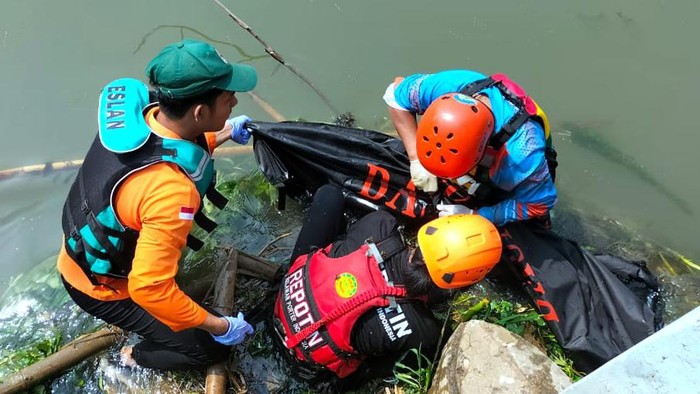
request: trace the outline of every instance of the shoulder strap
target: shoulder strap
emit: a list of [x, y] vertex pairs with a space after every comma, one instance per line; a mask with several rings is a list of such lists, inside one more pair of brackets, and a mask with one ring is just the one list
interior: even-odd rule
[[380, 241], [375, 244], [380, 256], [384, 261], [392, 257], [396, 254], [405, 249], [405, 245], [401, 236], [397, 231], [393, 231], [391, 235]]
[[530, 116], [526, 110], [521, 99], [504, 86], [502, 82], [498, 81], [491, 77], [488, 77], [483, 79], [472, 82], [460, 90], [460, 93], [471, 96], [489, 87], [496, 86], [505, 98], [518, 108], [518, 112], [515, 113], [507, 123], [502, 126], [500, 132], [493, 134], [488, 143], [494, 150], [498, 150], [508, 141], [518, 128], [519, 128], [527, 121]]
[[489, 87], [490, 87], [497, 82], [490, 77], [486, 77], [486, 78], [474, 81], [470, 83], [461, 89], [459, 93], [471, 96]]

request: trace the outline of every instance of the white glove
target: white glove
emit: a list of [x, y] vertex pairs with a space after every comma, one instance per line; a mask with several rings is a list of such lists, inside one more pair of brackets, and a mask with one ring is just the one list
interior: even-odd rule
[[438, 211], [438, 216], [441, 217], [449, 216], [459, 214], [473, 214], [473, 210], [462, 205], [452, 204], [437, 204], [436, 207]]
[[426, 192], [433, 192], [437, 191], [437, 177], [424, 168], [418, 159], [410, 161], [410, 172], [412, 181], [416, 188], [422, 190]]

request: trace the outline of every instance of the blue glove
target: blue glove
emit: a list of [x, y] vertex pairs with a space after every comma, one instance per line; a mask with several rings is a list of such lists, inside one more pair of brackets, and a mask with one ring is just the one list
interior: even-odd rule
[[228, 346], [237, 345], [243, 342], [246, 334], [252, 334], [254, 330], [252, 326], [244, 320], [244, 315], [240, 311], [236, 317], [230, 316], [223, 317], [228, 321], [229, 326], [227, 332], [221, 335], [212, 335], [215, 341]]
[[251, 136], [250, 131], [246, 128], [248, 121], [249, 123], [252, 119], [245, 115], [241, 115], [225, 121], [227, 125], [231, 125], [232, 129], [231, 134], [231, 139], [235, 142], [239, 144], [243, 145], [247, 144]]

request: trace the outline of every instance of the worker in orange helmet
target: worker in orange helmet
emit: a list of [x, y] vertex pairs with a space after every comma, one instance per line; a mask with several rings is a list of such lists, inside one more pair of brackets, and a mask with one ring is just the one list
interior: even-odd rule
[[[439, 215], [444, 216], [459, 213], [477, 213], [499, 226], [509, 222], [538, 218], [548, 218], [549, 211], [557, 201], [557, 193], [554, 184], [556, 153], [552, 147], [548, 121], [546, 115], [532, 98], [518, 85], [503, 74], [496, 74], [489, 77], [475, 71], [463, 70], [449, 70], [431, 74], [417, 74], [398, 78], [388, 86], [384, 96], [393, 123], [405, 146], [410, 163], [411, 178], [416, 188], [429, 192], [438, 191], [438, 177], [443, 179], [461, 193], [458, 198], [448, 198], [461, 204], [437, 204]], [[422, 115], [419, 122], [416, 115]]]

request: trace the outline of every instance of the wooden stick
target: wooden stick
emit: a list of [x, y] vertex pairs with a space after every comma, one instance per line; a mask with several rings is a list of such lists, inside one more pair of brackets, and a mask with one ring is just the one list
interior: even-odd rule
[[[92, 333], [84, 335], [69, 343], [56, 352], [10, 376], [0, 384], [0, 393], [5, 394], [17, 393], [28, 390], [50, 377], [69, 369], [88, 358], [114, 345], [125, 334], [119, 327], [110, 326]], [[214, 309], [224, 315], [231, 315], [233, 311], [233, 305], [236, 277], [238, 273], [271, 281], [275, 279], [279, 270], [280, 266], [259, 257], [232, 249], [228, 253], [228, 264], [218, 277], [214, 297]], [[208, 368], [206, 382], [206, 394], [225, 393], [227, 373], [225, 362]]]
[[20, 392], [29, 390], [50, 377], [58, 374], [76, 365], [86, 359], [114, 345], [123, 336], [123, 331], [116, 327], [111, 326], [80, 337], [66, 345], [56, 352], [37, 362], [25, 368], [4, 380], [0, 385], [0, 393], [7, 394]]
[[252, 35], [259, 43], [263, 45], [265, 52], [267, 53], [277, 61], [288, 69], [294, 74], [305, 82], [328, 106], [336, 116], [338, 112], [335, 107], [331, 104], [329, 99], [307, 78], [293, 66], [285, 62], [281, 55], [276, 51], [266, 42], [248, 25], [218, 0], [214, 0], [228, 15], [233, 20], [241, 27]]
[[252, 255], [238, 250], [238, 272], [245, 275], [266, 280], [271, 282], [275, 280], [281, 267], [281, 266], [273, 263], [267, 260], [257, 256]]
[[260, 108], [264, 110], [267, 114], [271, 116], [272, 119], [278, 122], [281, 122], [286, 120], [284, 116], [282, 115], [266, 101], [256, 94], [252, 92], [246, 92]]
[[[235, 284], [237, 273], [239, 252], [235, 249], [230, 249], [226, 265], [220, 274], [216, 284], [214, 294], [213, 309], [225, 316], [230, 316], [233, 311]], [[222, 362], [208, 367], [205, 385], [205, 394], [222, 394], [226, 392], [227, 369], [227, 362]]]

